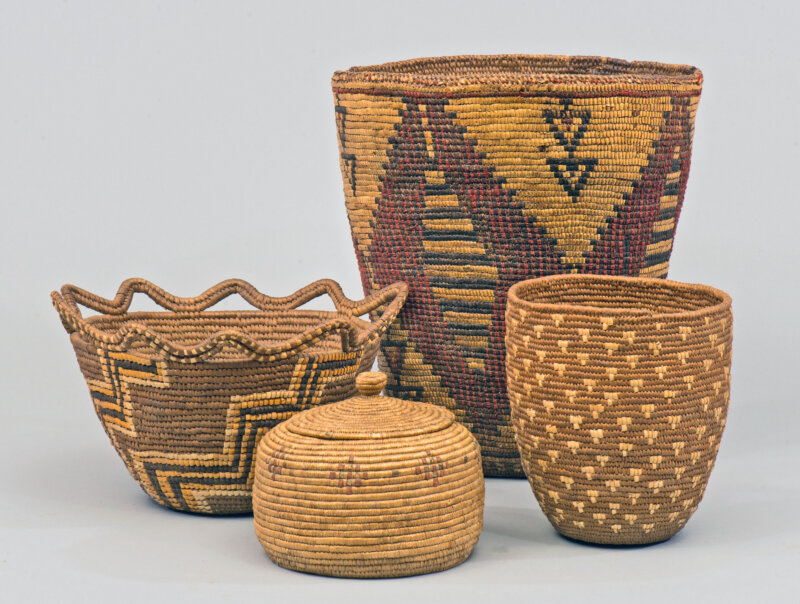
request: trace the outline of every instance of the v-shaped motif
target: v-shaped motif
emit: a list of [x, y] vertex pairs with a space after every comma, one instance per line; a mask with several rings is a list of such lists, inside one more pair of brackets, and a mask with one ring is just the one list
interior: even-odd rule
[[590, 175], [598, 163], [597, 158], [576, 157], [576, 150], [588, 127], [591, 116], [591, 112], [587, 110], [577, 110], [572, 108], [570, 99], [562, 99], [563, 108], [559, 110], [544, 110], [543, 116], [555, 138], [567, 154], [566, 158], [557, 157], [547, 157], [547, 164], [573, 202], [576, 202], [580, 193], [586, 186]]

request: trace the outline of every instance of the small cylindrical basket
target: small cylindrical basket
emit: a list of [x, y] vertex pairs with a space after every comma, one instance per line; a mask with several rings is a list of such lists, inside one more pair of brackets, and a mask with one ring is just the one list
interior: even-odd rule
[[[381, 335], [399, 311], [408, 292], [404, 283], [396, 283], [357, 303], [346, 298], [335, 281], [319, 280], [284, 298], [268, 297], [241, 280], [227, 280], [192, 298], [177, 297], [140, 278], [125, 281], [112, 301], [68, 284], [51, 298], [69, 335], [101, 424], [135, 480], [157, 503], [177, 510], [213, 514], [250, 512], [254, 451], [263, 434], [298, 411], [345, 398], [353, 394], [355, 374], [372, 367]], [[208, 308], [236, 293], [256, 309], [244, 311], [215, 311]], [[157, 312], [129, 312], [135, 292], [145, 293], [165, 310]], [[329, 294], [337, 311], [316, 311], [297, 308], [322, 294]], [[358, 317], [377, 311], [374, 324]], [[82, 317], [79, 305], [100, 313]]]
[[480, 440], [486, 475], [522, 476], [510, 422], [505, 380], [504, 317], [508, 287], [521, 280], [559, 273], [577, 273], [665, 277], [689, 173], [694, 124], [703, 75], [695, 67], [592, 57], [502, 55], [428, 58], [353, 68], [333, 74], [333, 86], [345, 201], [365, 292], [371, 292], [400, 279], [409, 284], [409, 300], [383, 339], [379, 363], [389, 376], [388, 392], [393, 396], [439, 404], [451, 410]]
[[603, 544], [642, 544], [666, 540], [681, 529], [698, 506], [714, 464], [726, 418], [729, 400], [732, 329], [731, 299], [727, 294], [711, 287], [655, 279], [567, 275], [524, 281], [510, 288], [507, 315], [507, 377], [513, 424], [524, 470], [538, 502], [554, 527], [566, 537]]

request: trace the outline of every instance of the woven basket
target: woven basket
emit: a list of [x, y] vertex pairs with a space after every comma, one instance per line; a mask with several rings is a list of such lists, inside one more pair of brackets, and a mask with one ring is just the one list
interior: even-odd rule
[[336, 72], [333, 82], [345, 199], [365, 291], [374, 291], [399, 279], [409, 283], [409, 301], [383, 340], [380, 365], [389, 375], [388, 392], [394, 396], [436, 403], [452, 409], [480, 440], [486, 475], [522, 475], [510, 425], [504, 373], [504, 317], [507, 289], [519, 280], [559, 273], [581, 273], [665, 276], [689, 171], [694, 118], [702, 85], [701, 73], [693, 67], [589, 57], [516, 56], [461, 56], [407, 61]]
[[[226, 280], [195, 298], [177, 298], [145, 280], [133, 279], [125, 281], [112, 301], [67, 284], [51, 298], [70, 337], [96, 411], [109, 438], [137, 482], [158, 503], [177, 510], [213, 514], [250, 512], [254, 449], [265, 432], [298, 411], [345, 398], [353, 393], [355, 374], [372, 366], [380, 337], [401, 307], [408, 291], [404, 283], [395, 284], [358, 303], [348, 300], [334, 281], [320, 280], [283, 299], [265, 296], [243, 280]], [[257, 311], [208, 311], [209, 307], [237, 292]], [[165, 312], [128, 312], [134, 292], [143, 292], [164, 308]], [[326, 292], [333, 299], [337, 312], [296, 310], [301, 305]], [[357, 318], [383, 305], [383, 313], [374, 324]], [[82, 318], [78, 304], [101, 314]]]
[[641, 544], [666, 540], [683, 527], [700, 502], [718, 451], [729, 403], [732, 325], [730, 296], [710, 287], [643, 278], [561, 275], [521, 282], [509, 289], [506, 335], [508, 384], [514, 426], [524, 468], [538, 502], [555, 528], [565, 536], [584, 541], [609, 544]]
[[299, 413], [270, 432], [262, 440], [258, 450], [253, 497], [255, 532], [270, 558], [279, 565], [303, 572], [344, 577], [396, 577], [440, 571], [463, 562], [473, 550], [482, 528], [484, 489], [479, 446], [472, 434], [456, 422], [452, 413], [437, 406], [377, 396], [386, 383], [385, 374], [367, 371], [355, 379], [361, 396]]

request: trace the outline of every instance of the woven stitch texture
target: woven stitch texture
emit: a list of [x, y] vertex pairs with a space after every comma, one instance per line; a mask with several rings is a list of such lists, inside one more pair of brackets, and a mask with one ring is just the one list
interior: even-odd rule
[[383, 374], [363, 373], [356, 378], [361, 395], [345, 401], [301, 412], [266, 434], [258, 448], [253, 499], [255, 531], [270, 558], [279, 565], [299, 571], [334, 576], [367, 578], [403, 576], [441, 571], [463, 562], [474, 548], [483, 525], [484, 484], [479, 447], [474, 437], [445, 409], [431, 405], [376, 396], [387, 380]]
[[524, 469], [538, 502], [555, 528], [566, 536], [585, 541], [609, 544], [643, 544], [667, 539], [683, 527], [701, 500], [718, 451], [729, 402], [732, 327], [731, 300], [725, 293], [706, 286], [682, 284], [665, 280], [594, 276], [562, 275], [522, 282], [509, 290], [507, 345], [508, 388], [514, 427]]
[[504, 316], [507, 290], [516, 281], [560, 272], [665, 276], [689, 171], [694, 118], [702, 85], [702, 74], [693, 67], [587, 57], [511, 56], [465, 56], [414, 60], [337, 72], [332, 78], [345, 198], [364, 289], [369, 292], [401, 279], [410, 285], [409, 301], [383, 340], [379, 363], [389, 375], [388, 392], [394, 396], [437, 403], [450, 409], [480, 440], [486, 475], [522, 475], [510, 425], [504, 366]]
[[[100, 422], [133, 477], [154, 501], [177, 510], [213, 514], [250, 512], [254, 449], [265, 432], [298, 411], [345, 398], [353, 393], [356, 373], [370, 368], [378, 351], [379, 337], [402, 306], [408, 288], [399, 282], [358, 303], [346, 299], [335, 281], [318, 281], [285, 298], [266, 297], [244, 281], [225, 281], [194, 298], [178, 298], [142, 279], [124, 281], [113, 301], [69, 285], [51, 296], [68, 332]], [[257, 309], [250, 311], [212, 311], [206, 309], [236, 292]], [[135, 292], [147, 293], [165, 312], [128, 312]], [[297, 310], [299, 306], [326, 292], [334, 301], [337, 312]], [[357, 317], [381, 307], [384, 313], [372, 324]], [[82, 318], [78, 304], [101, 313]]]

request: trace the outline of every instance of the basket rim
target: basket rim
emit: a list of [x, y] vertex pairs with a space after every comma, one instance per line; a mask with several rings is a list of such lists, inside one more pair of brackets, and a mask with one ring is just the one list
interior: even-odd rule
[[630, 94], [654, 95], [699, 94], [702, 87], [702, 72], [694, 66], [650, 61], [630, 61], [609, 57], [582, 55], [553, 55], [497, 54], [493, 55], [456, 55], [437, 57], [425, 57], [365, 66], [355, 66], [345, 70], [336, 70], [332, 78], [332, 85], [336, 93], [349, 91], [371, 93], [443, 92], [450, 96], [479, 96], [484, 93], [524, 95], [535, 91], [551, 93], [568, 92], [579, 93], [571, 96], [602, 96]]
[[[629, 321], [643, 321], [672, 320], [724, 313], [731, 307], [732, 300], [728, 293], [709, 285], [682, 282], [659, 278], [610, 275], [576, 274], [559, 274], [521, 281], [509, 287], [507, 311], [511, 309], [512, 305], [528, 310], [554, 312], [568, 312], [585, 315], [623, 317]], [[583, 281], [593, 283], [606, 283], [633, 284], [641, 288], [654, 288], [680, 290], [691, 293], [702, 294], [716, 298], [715, 302], [696, 309], [671, 312], [652, 312], [640, 310], [630, 307], [610, 307], [565, 303], [535, 302], [521, 297], [520, 290], [536, 285], [544, 285], [560, 281]]]
[[[107, 299], [70, 284], [50, 293], [52, 302], [60, 316], [65, 330], [103, 349], [126, 352], [132, 342], [145, 342], [162, 358], [192, 363], [211, 359], [228, 347], [239, 349], [247, 360], [270, 361], [289, 358], [325, 338], [335, 335], [341, 336], [343, 353], [361, 349], [381, 336], [399, 312], [407, 296], [408, 288], [404, 282], [394, 283], [357, 302], [345, 296], [337, 282], [327, 279], [316, 281], [285, 297], [273, 297], [263, 294], [247, 282], [239, 279], [224, 280], [196, 297], [177, 297], [144, 279], [126, 279], [120, 286], [114, 299]], [[202, 341], [186, 345], [148, 327], [145, 322], [132, 320], [111, 332], [96, 327], [97, 316], [118, 317], [129, 315], [142, 319], [172, 315], [183, 318], [207, 316], [211, 317], [262, 314], [269, 316], [297, 312], [320, 316], [319, 323], [267, 347], [240, 328], [220, 328]], [[256, 309], [243, 311], [207, 311], [210, 307], [227, 297], [237, 293]], [[166, 310], [128, 312], [134, 293], [144, 293]], [[319, 311], [296, 308], [326, 293], [334, 303], [336, 311]], [[83, 318], [79, 305], [97, 311], [99, 315]], [[370, 322], [360, 319], [365, 314], [381, 310], [380, 316]]]

